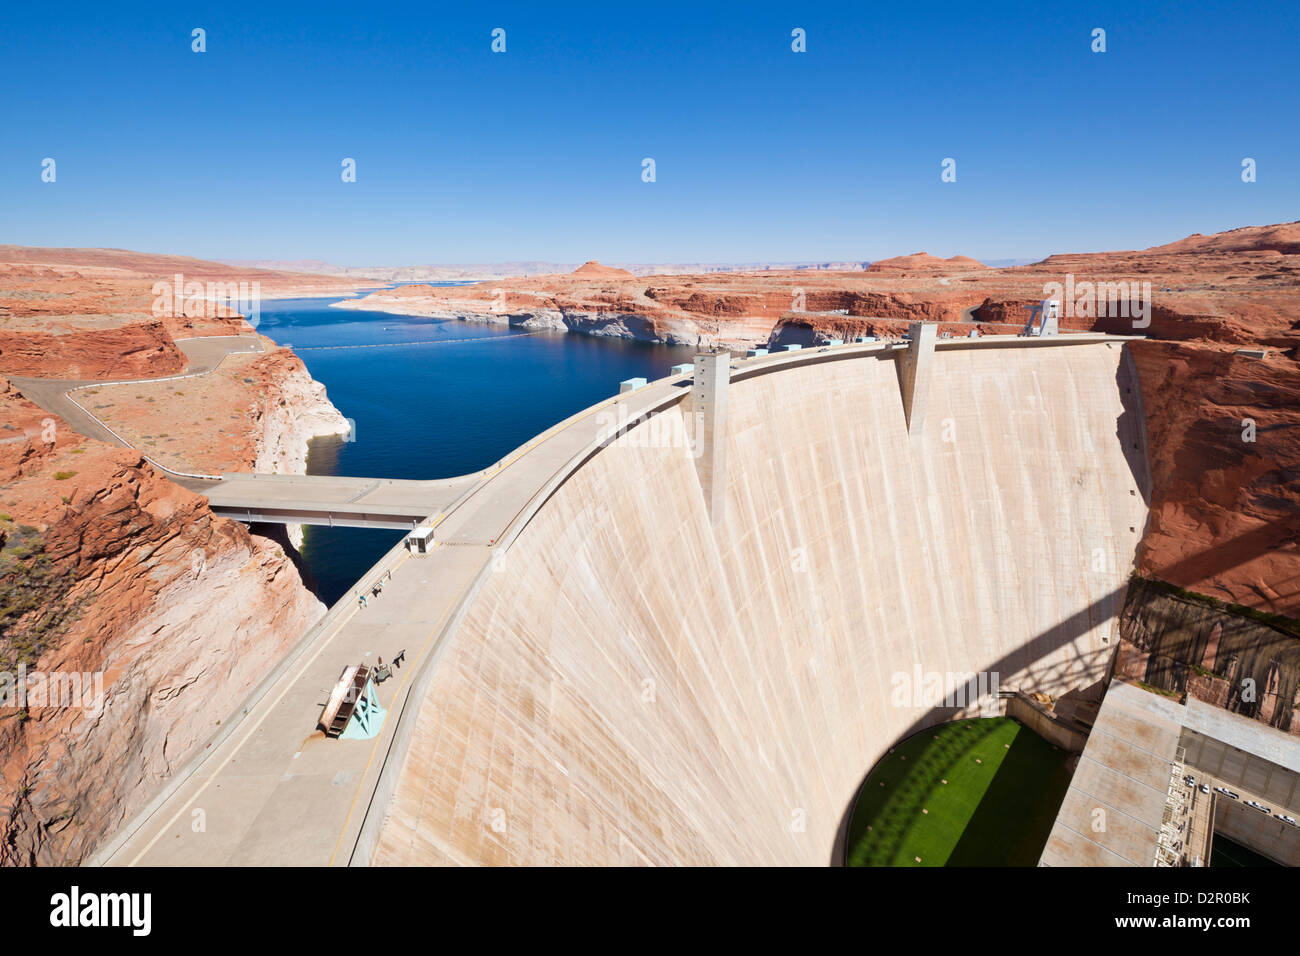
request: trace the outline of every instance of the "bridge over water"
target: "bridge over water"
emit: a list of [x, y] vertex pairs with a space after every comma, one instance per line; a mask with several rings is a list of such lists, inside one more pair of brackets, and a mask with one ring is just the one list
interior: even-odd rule
[[412, 480], [235, 473], [214, 480], [180, 476], [175, 481], [207, 497], [212, 510], [218, 515], [242, 521], [411, 530], [429, 516], [440, 514], [481, 480], [475, 475], [439, 480]]

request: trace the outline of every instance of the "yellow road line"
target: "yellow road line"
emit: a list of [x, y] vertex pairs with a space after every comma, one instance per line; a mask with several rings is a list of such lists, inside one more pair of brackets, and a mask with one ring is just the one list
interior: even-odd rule
[[[329, 636], [301, 666], [291, 680], [284, 681], [279, 694], [265, 707], [264, 711], [222, 761], [204, 780], [202, 785], [155, 834], [127, 865], [135, 866], [176, 822], [188, 807], [192, 805], [224, 768], [239, 752], [293, 686], [302, 678], [306, 671], [329, 645], [343, 632], [343, 626], [357, 613], [354, 606], [349, 616], [338, 622]], [[405, 553], [391, 570], [396, 570], [411, 556]], [[253, 706], [261, 707], [261, 701]]]

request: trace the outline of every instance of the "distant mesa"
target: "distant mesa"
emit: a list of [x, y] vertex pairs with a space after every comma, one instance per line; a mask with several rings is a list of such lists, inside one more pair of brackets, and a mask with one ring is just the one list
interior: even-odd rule
[[[367, 284], [346, 278], [235, 265], [180, 255], [142, 252], [110, 248], [29, 247], [0, 244], [0, 264], [30, 272], [34, 270], [53, 270], [41, 275], [45, 278], [84, 279], [88, 281], [115, 280], [119, 281], [170, 279], [180, 273], [186, 281], [243, 281], [258, 282], [262, 296], [321, 295], [348, 295]], [[88, 296], [96, 294], [93, 290], [84, 290]]]
[[945, 259], [922, 252], [875, 261], [867, 268], [866, 272], [943, 272], [955, 269], [984, 269], [989, 268], [977, 260], [966, 256], [955, 256]]
[[596, 260], [589, 260], [573, 271], [571, 275], [578, 277], [591, 278], [628, 278], [633, 277], [633, 273], [627, 270], [603, 265]]
[[1268, 252], [1285, 255], [1300, 255], [1300, 221], [1282, 224], [1244, 227], [1210, 235], [1196, 233], [1175, 242], [1145, 250], [1149, 254], [1225, 253]]

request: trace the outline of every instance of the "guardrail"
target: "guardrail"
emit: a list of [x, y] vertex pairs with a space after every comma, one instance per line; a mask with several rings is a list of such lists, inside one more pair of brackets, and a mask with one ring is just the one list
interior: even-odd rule
[[[85, 390], [130, 385], [148, 385], [203, 376], [216, 371], [231, 354], [257, 354], [266, 352], [266, 348], [258, 347], [240, 350], [229, 350], [210, 368], [194, 372], [156, 378], [87, 383], [69, 388], [63, 395], [83, 413], [116, 439], [126, 448], [139, 449], [76, 399], [72, 393]], [[201, 473], [190, 473], [169, 468], [150, 456], [141, 452], [143, 458], [152, 465], [169, 474], [183, 477], [206, 480], [221, 480], [221, 476]], [[248, 338], [248, 336], [230, 335], [226, 336], [198, 336], [172, 340], [174, 343], [225, 338]]]

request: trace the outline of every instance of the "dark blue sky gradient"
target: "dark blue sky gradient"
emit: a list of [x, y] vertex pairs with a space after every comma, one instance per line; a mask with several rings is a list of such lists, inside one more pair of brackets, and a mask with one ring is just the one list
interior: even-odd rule
[[[350, 265], [543, 259], [659, 262], [866, 259], [919, 251], [993, 258], [1146, 246], [1201, 232], [1300, 218], [1299, 4], [1292, 3], [956, 4], [387, 4], [377, 3], [4, 4], [0, 17], [0, 241], [34, 245], [111, 246], [221, 258], [319, 258]], [[190, 52], [190, 29], [207, 29], [207, 53]], [[357, 159], [358, 182], [340, 182], [341, 158]], [[490, 53], [490, 31], [507, 29], [508, 52]], [[1240, 182], [1242, 157], [1258, 161], [1258, 182]], [[940, 183], [940, 161], [957, 159], [957, 183]], [[1090, 52], [1092, 28], [1107, 29], [1107, 53]], [[807, 54], [789, 50], [793, 27], [807, 30]], [[641, 159], [656, 159], [658, 182], [641, 182]], [[56, 158], [58, 182], [41, 183], [40, 163]]]

